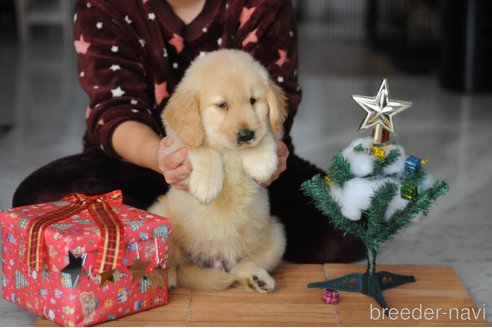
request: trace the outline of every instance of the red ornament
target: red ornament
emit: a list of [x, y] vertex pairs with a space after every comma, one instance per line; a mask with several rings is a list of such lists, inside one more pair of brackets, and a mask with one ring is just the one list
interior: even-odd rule
[[387, 129], [383, 129], [381, 139], [381, 143], [388, 142], [390, 139], [390, 133]]
[[339, 293], [338, 291], [324, 288], [323, 291], [323, 299], [326, 304], [337, 304], [339, 300]]

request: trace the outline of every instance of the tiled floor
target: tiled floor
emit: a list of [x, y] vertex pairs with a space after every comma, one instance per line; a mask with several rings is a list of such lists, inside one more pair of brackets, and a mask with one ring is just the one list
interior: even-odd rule
[[[407, 152], [429, 159], [428, 169], [436, 178], [448, 180], [452, 191], [439, 202], [424, 219], [398, 234], [394, 241], [382, 247], [378, 261], [387, 263], [430, 264], [451, 264], [478, 305], [486, 304], [488, 321], [492, 323], [492, 243], [490, 236], [492, 225], [489, 215], [491, 211], [492, 157], [490, 142], [492, 138], [492, 94], [464, 95], [443, 90], [433, 76], [410, 76], [395, 70], [385, 57], [358, 46], [320, 44], [318, 40], [301, 42], [301, 59], [300, 74], [304, 97], [293, 130], [294, 141], [299, 154], [323, 167], [327, 166], [333, 154], [361, 135], [356, 131], [365, 114], [351, 98], [352, 94], [375, 96], [383, 77], [388, 77], [391, 98], [413, 101], [413, 107], [396, 117], [397, 141], [404, 146]], [[30, 172], [51, 160], [80, 151], [86, 101], [78, 86], [75, 76], [73, 52], [71, 48], [41, 42], [21, 50], [12, 44], [1, 44], [0, 61], [0, 123], [14, 123], [11, 129], [0, 128], [0, 208], [10, 207], [12, 195], [19, 182]], [[36, 316], [0, 299], [0, 325], [22, 326], [31, 325]]]

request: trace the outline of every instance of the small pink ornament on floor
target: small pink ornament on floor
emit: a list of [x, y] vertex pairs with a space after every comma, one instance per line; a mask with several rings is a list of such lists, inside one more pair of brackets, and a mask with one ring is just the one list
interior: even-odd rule
[[333, 290], [324, 288], [323, 291], [323, 299], [326, 304], [337, 304], [339, 300], [339, 293], [337, 290]]

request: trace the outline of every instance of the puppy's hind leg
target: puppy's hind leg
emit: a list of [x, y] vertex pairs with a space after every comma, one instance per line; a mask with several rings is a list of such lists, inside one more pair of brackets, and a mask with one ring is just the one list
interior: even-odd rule
[[270, 219], [270, 232], [261, 243], [258, 243], [256, 250], [248, 257], [260, 267], [268, 271], [271, 271], [277, 267], [280, 263], [286, 247], [286, 238], [283, 225], [280, 223], [276, 217], [272, 216]]
[[178, 268], [177, 275], [177, 284], [181, 287], [191, 288], [201, 290], [223, 290], [228, 288], [234, 283], [234, 277], [230, 273], [212, 268], [202, 268], [195, 265], [183, 265]]

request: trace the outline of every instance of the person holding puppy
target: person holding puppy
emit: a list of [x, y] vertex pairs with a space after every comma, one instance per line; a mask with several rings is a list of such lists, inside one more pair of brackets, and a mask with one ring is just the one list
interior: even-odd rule
[[13, 205], [18, 206], [56, 200], [71, 193], [99, 194], [118, 189], [122, 189], [125, 203], [140, 208], [148, 208], [158, 196], [165, 193], [171, 185], [178, 189], [187, 190], [187, 180], [193, 169], [187, 158], [189, 149], [183, 148], [168, 155], [166, 151], [175, 142], [166, 135], [160, 118], [170, 96], [194, 58], [218, 49], [228, 48], [245, 50], [262, 64], [287, 96], [288, 113], [284, 126], [284, 138], [277, 142], [279, 162], [276, 172], [264, 185], [268, 187], [272, 215], [279, 217], [285, 227], [287, 238], [285, 259], [296, 262], [347, 262], [362, 258], [364, 254], [364, 246], [360, 240], [335, 230], [328, 221], [299, 190], [300, 184], [322, 170], [295, 155], [290, 132], [301, 97], [301, 90], [297, 81], [297, 33], [292, 6], [289, 1], [279, 0], [262, 1], [258, 0], [137, 0], [116, 2], [104, 0], [76, 0], [74, 43], [77, 54], [79, 83], [90, 98], [86, 112], [87, 129], [84, 138], [84, 149], [82, 153], [54, 161], [34, 172], [21, 183], [14, 196]]

